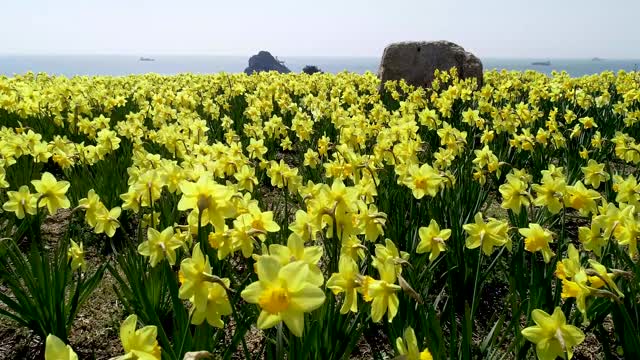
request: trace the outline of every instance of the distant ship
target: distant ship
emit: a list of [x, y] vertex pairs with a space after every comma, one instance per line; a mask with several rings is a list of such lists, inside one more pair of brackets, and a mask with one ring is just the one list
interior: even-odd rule
[[592, 61], [596, 62], [603, 61], [603, 59], [598, 57], [594, 57], [593, 59], [592, 57]]
[[155, 61], [155, 59], [151, 58], [141, 57], [140, 56], [139, 61]]
[[538, 61], [530, 63], [533, 65], [544, 66], [549, 66], [551, 65], [550, 61]]

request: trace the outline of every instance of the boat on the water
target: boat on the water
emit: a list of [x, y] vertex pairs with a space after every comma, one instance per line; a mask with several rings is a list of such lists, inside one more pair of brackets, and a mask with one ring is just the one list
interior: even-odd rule
[[594, 57], [593, 59], [592, 57], [592, 61], [596, 62], [603, 61], [603, 59], [598, 57]]
[[530, 63], [533, 65], [542, 66], [549, 66], [551, 65], [550, 61], [538, 61]]
[[140, 61], [155, 61], [155, 59], [151, 58], [144, 57], [140, 57], [139, 60]]

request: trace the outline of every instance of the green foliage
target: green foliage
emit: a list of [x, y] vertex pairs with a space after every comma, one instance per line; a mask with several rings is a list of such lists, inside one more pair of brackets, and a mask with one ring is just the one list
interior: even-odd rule
[[[44, 340], [50, 333], [66, 341], [74, 321], [80, 308], [89, 298], [102, 279], [106, 265], [101, 265], [90, 273], [72, 272], [67, 254], [69, 236], [59, 239], [53, 250], [49, 252], [39, 235], [39, 230], [31, 231], [32, 241], [29, 250], [25, 255], [14, 239], [6, 238], [0, 244], [0, 279], [9, 292], [0, 292], [0, 300], [6, 308], [0, 308], [0, 315], [5, 316], [30, 329]], [[35, 222], [30, 229], [39, 229], [39, 222]]]

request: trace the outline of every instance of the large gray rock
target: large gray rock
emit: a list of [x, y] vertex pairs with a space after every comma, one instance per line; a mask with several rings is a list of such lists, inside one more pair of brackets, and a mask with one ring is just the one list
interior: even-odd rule
[[461, 78], [475, 77], [478, 81], [478, 85], [482, 85], [483, 75], [483, 68], [480, 59], [465, 50], [457, 44], [446, 41], [433, 41], [431, 42], [405, 42], [393, 43], [385, 48], [379, 68], [379, 76], [383, 84], [387, 81], [404, 79], [407, 83], [415, 86], [430, 87], [434, 77], [435, 69], [446, 70], [456, 67]]
[[291, 72], [283, 63], [272, 56], [269, 52], [265, 51], [260, 51], [257, 55], [251, 56], [248, 63], [249, 66], [243, 71], [248, 74], [251, 74], [255, 72], [270, 71], [276, 71], [280, 73], [289, 73]]

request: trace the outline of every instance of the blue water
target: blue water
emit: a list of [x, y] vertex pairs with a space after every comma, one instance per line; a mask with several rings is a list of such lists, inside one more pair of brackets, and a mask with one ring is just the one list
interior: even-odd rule
[[[139, 61], [139, 56], [113, 55], [76, 55], [72, 56], [60, 55], [0, 55], [0, 75], [10, 76], [30, 71], [69, 76], [80, 75], [122, 75], [147, 73], [172, 74], [188, 72], [193, 73], [242, 72], [247, 65], [248, 56], [198, 56], [148, 55], [144, 56], [155, 58], [153, 62]], [[553, 70], [566, 71], [573, 76], [578, 76], [597, 73], [608, 70], [614, 71], [623, 70], [630, 71], [640, 69], [640, 60], [623, 60], [605, 59], [601, 61], [593, 61], [589, 59], [511, 59], [488, 58], [482, 59], [485, 70], [496, 69], [516, 70], [520, 71], [531, 69], [549, 74]], [[368, 71], [377, 72], [380, 59], [376, 57], [280, 57], [293, 72], [300, 72], [305, 65], [316, 65], [325, 72], [336, 73], [344, 70], [359, 73]], [[548, 61], [552, 62], [550, 66], [531, 65], [535, 61]]]
[[[482, 59], [483, 65], [485, 70], [502, 69], [522, 71], [529, 70], [534, 70], [550, 74], [553, 70], [560, 71], [565, 71], [573, 76], [580, 76], [600, 73], [604, 71], [612, 71], [616, 72], [619, 70], [632, 71], [636, 71], [640, 70], [640, 59], [623, 60], [615, 59], [604, 59], [597, 61], [590, 59], [506, 59], [489, 58]], [[543, 62], [549, 60], [550, 66], [538, 65], [533, 65], [532, 62]]]

